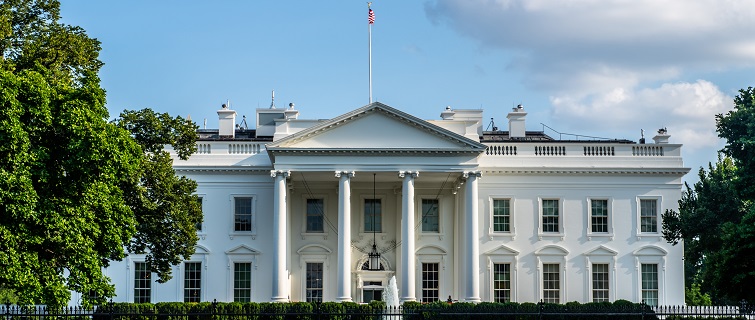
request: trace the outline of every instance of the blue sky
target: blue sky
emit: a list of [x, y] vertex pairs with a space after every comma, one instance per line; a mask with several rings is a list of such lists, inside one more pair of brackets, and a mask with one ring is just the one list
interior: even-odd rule
[[[429, 0], [425, 1], [373, 0], [376, 21], [372, 30], [373, 99], [425, 119], [437, 119], [446, 105], [458, 109], [484, 109], [486, 123], [492, 116], [499, 127], [506, 128], [506, 113], [519, 102], [528, 110], [527, 130], [542, 130], [541, 122], [561, 132], [637, 140], [643, 128], [649, 139], [658, 128], [668, 127], [672, 143], [683, 143], [685, 164], [694, 169], [684, 180], [695, 181], [697, 168], [716, 158], [716, 152], [722, 145], [715, 132], [714, 115], [733, 109], [732, 100], [739, 89], [755, 85], [755, 2], [748, 0], [600, 0]], [[201, 126], [206, 117], [208, 128], [217, 128], [217, 109], [228, 100], [239, 115], [254, 116], [254, 109], [269, 107], [271, 90], [275, 90], [277, 107], [295, 103], [303, 118], [330, 118], [368, 104], [367, 6], [365, 1], [110, 1], [62, 0], [63, 22], [80, 26], [102, 42], [102, 84], [108, 94], [108, 107], [113, 117], [123, 110], [147, 108], [191, 118]]]

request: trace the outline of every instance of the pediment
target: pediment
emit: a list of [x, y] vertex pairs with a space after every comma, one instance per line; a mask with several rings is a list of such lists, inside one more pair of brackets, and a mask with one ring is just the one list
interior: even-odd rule
[[555, 255], [564, 256], [568, 255], [568, 251], [562, 247], [561, 246], [553, 245], [547, 245], [535, 251], [536, 256], [537, 255]]
[[648, 245], [634, 251], [633, 254], [639, 256], [663, 256], [667, 255], [668, 252], [664, 249], [657, 246], [649, 245]]
[[440, 247], [433, 245], [427, 245], [418, 249], [416, 252], [417, 255], [446, 255], [447, 251]]
[[419, 152], [423, 151], [446, 152], [474, 152], [479, 153], [484, 151], [485, 146], [475, 141], [430, 123], [383, 104], [376, 102], [309, 128], [272, 143], [267, 146], [268, 151], [273, 153], [291, 151], [297, 152], [318, 151], [401, 151]]
[[226, 251], [225, 253], [229, 255], [257, 255], [262, 253], [252, 248], [242, 244], [231, 249]]
[[618, 252], [611, 249], [602, 245], [599, 246], [585, 253], [585, 255], [596, 256], [615, 256], [619, 253]]
[[500, 246], [494, 248], [484, 253], [486, 255], [518, 255], [519, 253], [518, 251], [504, 245], [500, 245]]
[[332, 250], [324, 246], [316, 244], [310, 244], [304, 246], [298, 250], [297, 249], [297, 253], [301, 255], [304, 254], [328, 254], [332, 253]]

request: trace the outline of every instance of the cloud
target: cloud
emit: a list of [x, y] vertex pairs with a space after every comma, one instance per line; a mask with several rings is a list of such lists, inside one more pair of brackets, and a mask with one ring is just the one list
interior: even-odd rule
[[699, 80], [693, 83], [683, 82], [663, 84], [656, 88], [647, 88], [635, 90], [630, 88], [618, 88], [602, 93], [576, 97], [568, 94], [550, 97], [553, 108], [553, 116], [558, 122], [579, 129], [583, 123], [587, 123], [603, 132], [613, 132], [627, 128], [635, 128], [639, 136], [639, 129], [645, 129], [647, 138], [651, 138], [657, 128], [667, 127], [675, 143], [681, 143], [692, 150], [700, 148], [717, 147], [719, 142], [715, 128], [715, 114], [724, 113], [733, 108], [732, 98], [721, 92], [716, 85], [708, 81]]

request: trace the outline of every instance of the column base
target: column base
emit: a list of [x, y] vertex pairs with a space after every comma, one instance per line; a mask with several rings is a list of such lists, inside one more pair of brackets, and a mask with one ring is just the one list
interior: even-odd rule
[[417, 301], [415, 297], [401, 297], [399, 300], [399, 301], [402, 305], [404, 302], [413, 302]]
[[352, 298], [350, 297], [339, 297], [335, 299], [337, 300], [335, 301], [340, 302], [352, 302]]
[[283, 303], [290, 302], [289, 298], [287, 297], [272, 297], [271, 300], [271, 302], [276, 302]]
[[481, 302], [481, 298], [477, 297], [467, 297], [469, 298], [465, 298], [464, 302], [476, 303], [480, 303]]

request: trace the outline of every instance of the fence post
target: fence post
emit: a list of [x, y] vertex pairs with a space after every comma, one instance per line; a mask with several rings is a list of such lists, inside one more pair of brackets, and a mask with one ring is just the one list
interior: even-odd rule
[[538, 303], [538, 319], [542, 320], [543, 319], [544, 303], [542, 299]]
[[213, 299], [213, 301], [211, 307], [211, 319], [216, 319], [215, 314], [216, 316], [217, 310], [216, 312], [218, 301], [217, 303], [217, 299]]
[[109, 319], [111, 320], [113, 319], [114, 307], [114, 303], [112, 298], [108, 304], [109, 314]]
[[643, 320], [645, 319], [646, 311], [646, 305], [644, 300], [642, 300], [640, 304], [641, 310], [641, 319]]

